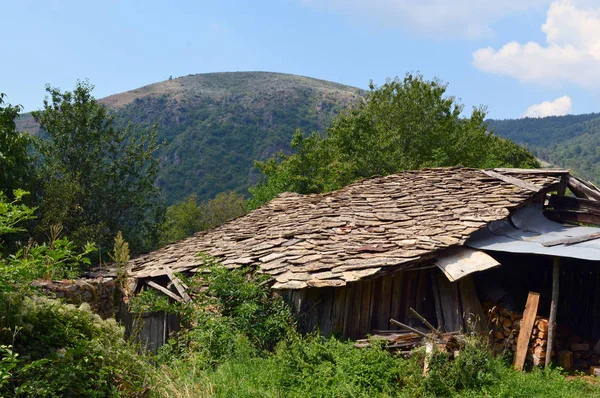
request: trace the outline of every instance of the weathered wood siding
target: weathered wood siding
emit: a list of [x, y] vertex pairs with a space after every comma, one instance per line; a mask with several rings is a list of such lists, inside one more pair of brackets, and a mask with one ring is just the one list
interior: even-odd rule
[[357, 339], [377, 330], [395, 330], [399, 328], [389, 323], [390, 318], [395, 319], [412, 326], [423, 326], [420, 321], [410, 314], [409, 309], [413, 308], [434, 325], [439, 326], [446, 331], [473, 329], [477, 331], [486, 331], [487, 320], [480, 303], [472, 278], [468, 276], [454, 283], [450, 282], [443, 273], [436, 269], [412, 270], [402, 271], [375, 279], [360, 281], [338, 288], [314, 288], [286, 291], [282, 294], [292, 305], [299, 318], [299, 329], [303, 332], [310, 332], [318, 329], [324, 336], [336, 335]]
[[178, 314], [168, 314], [164, 312], [158, 312], [146, 313], [141, 315], [129, 313], [126, 305], [121, 304], [118, 320], [122, 323], [125, 328], [125, 337], [139, 343], [148, 351], [156, 353], [159, 347], [165, 344], [172, 333], [179, 330], [180, 318]]
[[419, 321], [410, 316], [409, 307], [414, 308], [435, 324], [435, 304], [433, 298], [429, 269], [417, 271], [404, 271], [374, 279], [355, 282], [339, 288], [312, 288], [286, 291], [282, 294], [292, 305], [299, 317], [299, 327], [302, 332], [310, 332], [318, 329], [324, 335], [339, 335], [355, 339], [360, 338], [374, 330], [399, 329], [388, 322], [391, 317], [411, 325], [419, 325]]

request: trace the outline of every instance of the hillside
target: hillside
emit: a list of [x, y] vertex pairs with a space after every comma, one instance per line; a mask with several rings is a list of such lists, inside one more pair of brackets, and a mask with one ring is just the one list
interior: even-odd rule
[[[116, 120], [121, 123], [132, 123], [144, 127], [158, 125], [159, 138], [168, 142], [159, 154], [161, 167], [157, 182], [166, 190], [168, 202], [173, 203], [195, 192], [201, 200], [208, 199], [223, 191], [233, 190], [246, 195], [248, 187], [255, 183], [260, 176], [253, 166], [254, 160], [263, 160], [280, 150], [288, 149], [292, 134], [298, 127], [307, 132], [323, 131], [333, 117], [342, 109], [359, 100], [362, 93], [360, 89], [326, 81], [288, 74], [261, 72], [233, 72], [190, 75], [153, 84], [98, 100], [115, 111]], [[38, 128], [30, 115], [23, 115], [18, 122], [19, 130], [37, 134]]]
[[530, 118], [503, 120], [489, 120], [490, 127], [497, 135], [507, 138], [525, 146], [541, 159], [561, 167], [572, 169], [574, 173], [594, 182], [600, 182], [600, 113], [560, 116], [541, 118]]

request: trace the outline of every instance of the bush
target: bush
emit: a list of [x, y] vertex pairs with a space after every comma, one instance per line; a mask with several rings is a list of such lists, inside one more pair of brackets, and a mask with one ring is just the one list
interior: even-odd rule
[[[0, 395], [53, 397], [58, 396], [140, 396], [146, 394], [152, 369], [147, 357], [138, 354], [135, 348], [123, 340], [123, 329], [113, 320], [102, 320], [99, 316], [92, 313], [86, 304], [78, 307], [41, 297], [12, 297], [10, 312], [1, 318], [2, 324], [1, 344], [12, 343], [14, 351], [18, 356], [4, 385], [0, 384]], [[0, 354], [2, 362], [6, 357], [6, 351]]]
[[493, 356], [492, 352], [483, 341], [476, 337], [469, 337], [459, 355], [456, 359], [452, 360], [446, 352], [436, 352], [432, 357], [429, 364], [429, 372], [424, 382], [425, 390], [434, 393], [435, 396], [452, 396], [455, 392], [463, 390], [479, 390], [493, 383], [498, 376], [498, 370], [495, 362], [499, 360]]

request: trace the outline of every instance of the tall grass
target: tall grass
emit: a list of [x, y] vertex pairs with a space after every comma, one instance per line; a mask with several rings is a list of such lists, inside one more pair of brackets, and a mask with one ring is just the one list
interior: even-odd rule
[[569, 381], [556, 369], [538, 370], [529, 373], [515, 372], [504, 358], [495, 356], [483, 341], [473, 337], [467, 338], [458, 358], [451, 360], [446, 353], [438, 352], [431, 358], [428, 375], [423, 375], [425, 352], [421, 349], [415, 350], [409, 359], [391, 354], [379, 343], [365, 349], [356, 349], [352, 342], [322, 337], [318, 333], [302, 336], [295, 331], [289, 310], [280, 299], [272, 299], [258, 278], [242, 270], [229, 271], [213, 265], [204, 278], [208, 278], [210, 287], [204, 298], [200, 297], [195, 301], [201, 305], [187, 313], [188, 321], [192, 326], [169, 345], [161, 348], [157, 361], [158, 366], [152, 380], [152, 395], [158, 397], [419, 397], [575, 397], [600, 396], [600, 387], [580, 379]]

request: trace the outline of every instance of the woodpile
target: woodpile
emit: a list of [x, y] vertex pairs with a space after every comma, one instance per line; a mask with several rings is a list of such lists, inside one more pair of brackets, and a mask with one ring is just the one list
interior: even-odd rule
[[[590, 341], [575, 334], [565, 325], [557, 324], [556, 329], [556, 338], [552, 353], [553, 362], [564, 369], [600, 373], [600, 342], [594, 346]], [[508, 310], [497, 304], [490, 302], [486, 302], [482, 304], [487, 312], [490, 325], [490, 341], [495, 348], [515, 353], [517, 349], [517, 338], [519, 334], [522, 317], [521, 313]], [[535, 366], [543, 366], [548, 348], [547, 343], [549, 322], [547, 318], [536, 316], [527, 351], [527, 362]]]
[[[519, 334], [523, 314], [518, 312], [511, 311], [491, 302], [485, 302], [483, 305], [488, 314], [490, 330], [490, 339], [493, 346], [506, 351], [517, 352], [517, 338]], [[527, 362], [531, 363], [535, 366], [544, 365], [547, 348], [548, 328], [548, 319], [540, 316], [536, 316], [527, 351]]]

